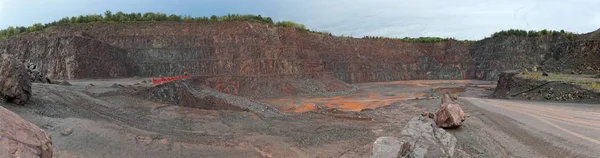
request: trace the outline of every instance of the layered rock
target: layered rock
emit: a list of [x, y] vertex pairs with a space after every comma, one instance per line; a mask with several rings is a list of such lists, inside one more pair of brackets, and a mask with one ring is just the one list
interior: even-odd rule
[[0, 95], [7, 101], [12, 102], [16, 104], [22, 105], [26, 103], [30, 99], [32, 91], [31, 88], [31, 78], [24, 65], [24, 64], [18, 61], [11, 55], [5, 54], [0, 55]]
[[402, 131], [402, 136], [398, 138], [394, 137], [381, 137], [376, 140], [373, 146], [373, 152], [372, 157], [375, 158], [403, 157], [404, 158], [420, 158], [429, 157], [433, 158], [446, 157], [455, 157], [456, 138], [451, 134], [440, 128], [435, 127], [435, 123], [430, 119], [420, 116], [411, 119]]
[[126, 77], [131, 75], [131, 67], [127, 65], [130, 61], [126, 58], [126, 54], [125, 50], [115, 47], [109, 45], [97, 40], [79, 35], [55, 37], [32, 37], [14, 38], [0, 43], [0, 53], [5, 54], [10, 54], [16, 57], [20, 62], [32, 63], [36, 65], [40, 73], [51, 79], [74, 79], [97, 78], [103, 78]]
[[470, 49], [471, 55], [474, 59], [474, 79], [493, 80], [498, 80], [500, 73], [509, 70], [518, 70], [539, 71], [563, 73], [595, 73], [600, 72], [600, 47], [600, 41], [593, 40], [575, 41], [568, 40], [562, 36], [528, 37], [523, 37], [512, 36], [508, 37], [488, 38], [474, 43]]
[[32, 158], [36, 157], [45, 158], [51, 158], [53, 154], [51, 140], [47, 134], [41, 129], [35, 125], [23, 119], [16, 114], [0, 106], [0, 157]]

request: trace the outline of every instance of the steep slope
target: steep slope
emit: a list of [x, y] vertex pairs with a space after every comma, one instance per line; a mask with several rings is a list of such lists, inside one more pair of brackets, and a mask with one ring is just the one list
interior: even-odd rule
[[94, 78], [107, 78], [131, 76], [132, 72], [126, 58], [123, 58], [126, 54], [125, 50], [111, 46], [100, 41], [88, 37], [84, 37], [80, 35], [71, 35], [73, 36], [49, 37], [34, 37], [14, 38], [0, 43], [0, 53], [6, 53], [14, 55], [23, 62], [31, 62], [36, 64], [41, 72], [51, 79], [71, 79]]
[[474, 43], [470, 49], [471, 54], [474, 59], [474, 63], [475, 73], [473, 77], [476, 79], [493, 80], [498, 80], [500, 72], [508, 70], [526, 70], [531, 71], [535, 70], [540, 71], [566, 73], [583, 73], [587, 74], [600, 72], [600, 42], [595, 40], [572, 41], [560, 36], [532, 37], [526, 37], [508, 36], [510, 37], [488, 38]]

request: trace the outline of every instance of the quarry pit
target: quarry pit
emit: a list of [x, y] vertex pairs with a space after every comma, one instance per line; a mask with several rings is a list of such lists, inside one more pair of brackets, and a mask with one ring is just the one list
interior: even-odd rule
[[[440, 107], [441, 96], [447, 92], [456, 98], [468, 117], [461, 128], [447, 131], [457, 137], [455, 157], [594, 157], [600, 150], [600, 133], [596, 116], [600, 115], [600, 94], [591, 84], [600, 82], [593, 75], [600, 73], [600, 37], [595, 33], [583, 34], [572, 40], [561, 35], [533, 37], [513, 36], [490, 37], [477, 41], [406, 42], [392, 39], [347, 38], [307, 32], [298, 29], [248, 21], [188, 22], [85, 23], [54, 26], [35, 34], [25, 34], [0, 41], [0, 54], [10, 54], [23, 63], [35, 63], [43, 75], [56, 82], [51, 84], [33, 83], [31, 100], [23, 107], [2, 102], [2, 106], [43, 129], [52, 138], [54, 157], [369, 157], [373, 155], [374, 141], [381, 137], [400, 137], [404, 126], [414, 117], [425, 111], [434, 111]], [[530, 77], [543, 72], [576, 79], [548, 84], [550, 78]], [[164, 76], [177, 76], [186, 74], [191, 77], [153, 85], [151, 80]], [[592, 88], [583, 87], [576, 81], [586, 81]]]

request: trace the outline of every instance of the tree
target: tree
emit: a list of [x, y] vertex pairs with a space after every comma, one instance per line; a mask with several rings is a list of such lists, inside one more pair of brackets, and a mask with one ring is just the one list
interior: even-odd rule
[[107, 21], [111, 21], [112, 19], [112, 12], [110, 10], [106, 10], [104, 14], [105, 15], [104, 19]]

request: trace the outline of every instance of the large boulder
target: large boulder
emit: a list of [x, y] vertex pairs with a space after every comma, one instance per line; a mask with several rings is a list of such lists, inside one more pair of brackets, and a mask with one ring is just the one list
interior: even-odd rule
[[25, 66], [20, 62], [10, 55], [6, 54], [2, 54], [0, 58], [0, 96], [10, 102], [21, 105], [25, 104], [30, 98], [31, 94], [31, 78]]
[[35, 125], [23, 119], [16, 114], [0, 106], [0, 157], [32, 158], [34, 157], [51, 158], [53, 153], [51, 139], [44, 131]]
[[465, 116], [464, 112], [460, 107], [458, 104], [448, 103], [447, 104], [443, 104], [440, 109], [437, 110], [433, 118], [435, 122], [438, 127], [450, 129], [453, 128], [457, 128], [461, 126], [463, 121], [465, 120]]
[[442, 104], [440, 108], [441, 109], [436, 110], [435, 114], [433, 118], [437, 126], [443, 128], [457, 128], [461, 126], [463, 121], [465, 120], [465, 116], [464, 112], [461, 107], [457, 104], [453, 102], [454, 100], [455, 99], [451, 98], [449, 94], [445, 94], [442, 98]]
[[381, 137], [376, 140], [373, 146], [373, 151], [372, 158], [389, 158], [393, 157], [412, 158], [426, 158], [455, 157], [455, 148], [457, 140], [453, 135], [440, 128], [436, 127], [434, 122], [430, 119], [420, 116], [418, 116], [411, 119], [402, 131], [400, 137]]

